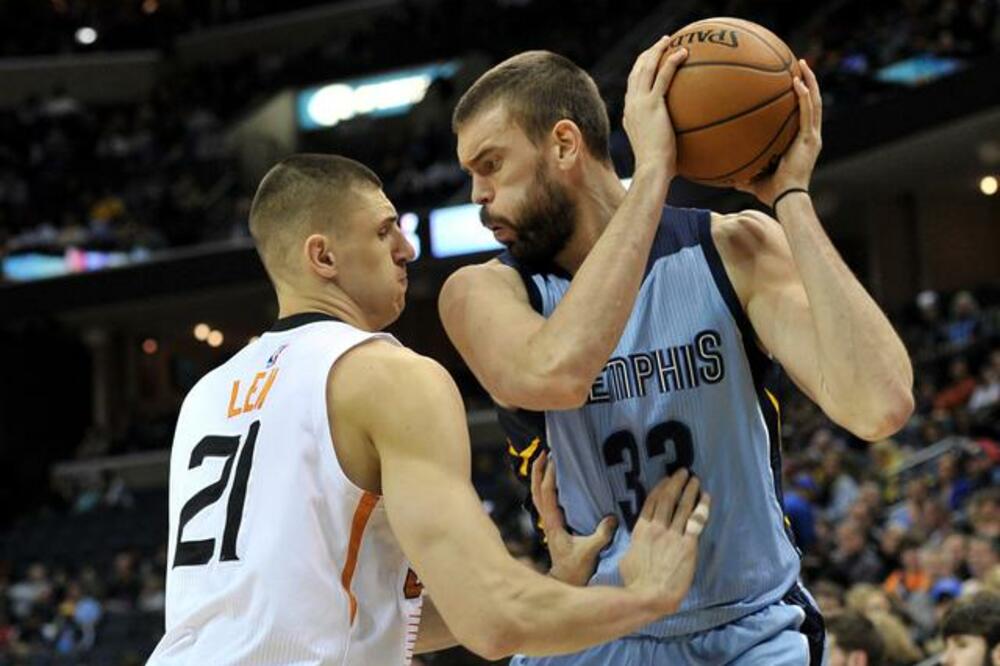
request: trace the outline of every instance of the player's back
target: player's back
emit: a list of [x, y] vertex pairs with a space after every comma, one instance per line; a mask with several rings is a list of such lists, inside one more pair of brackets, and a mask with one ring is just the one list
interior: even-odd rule
[[420, 611], [420, 589], [388, 525], [379, 496], [356, 487], [340, 469], [330, 433], [326, 393], [329, 370], [341, 355], [374, 336], [326, 316], [310, 313], [287, 318], [196, 384], [185, 400], [179, 418], [171, 455], [165, 635], [148, 663], [158, 666], [170, 664], [254, 665], [289, 664], [408, 664]]
[[[641, 634], [664, 638], [686, 635], [723, 625], [781, 599], [798, 578], [798, 555], [785, 529], [780, 501], [780, 457], [776, 404], [763, 386], [763, 374], [770, 363], [756, 347], [753, 331], [731, 285], [711, 237], [710, 212], [667, 207], [664, 212], [634, 309], [610, 360], [594, 381], [587, 404], [578, 409], [538, 413], [501, 411], [501, 421], [509, 435], [512, 449], [524, 460], [534, 455], [543, 440], [551, 448], [558, 475], [560, 501], [570, 528], [590, 534], [605, 515], [617, 514], [623, 524], [631, 528], [649, 489], [678, 466], [690, 467], [713, 498], [712, 515], [700, 542], [698, 571], [692, 587], [679, 612], [645, 628]], [[500, 259], [520, 270], [535, 309], [549, 317], [570, 287], [570, 276], [556, 270], [533, 274], [516, 265], [507, 254]], [[628, 546], [628, 530], [619, 529], [614, 542], [604, 551], [592, 584], [620, 584], [618, 562]], [[528, 464], [522, 463], [518, 471], [527, 475]]]

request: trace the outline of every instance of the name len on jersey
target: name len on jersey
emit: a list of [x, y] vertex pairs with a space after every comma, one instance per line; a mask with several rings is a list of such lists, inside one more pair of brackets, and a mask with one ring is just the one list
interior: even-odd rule
[[587, 404], [600, 404], [644, 397], [651, 391], [662, 393], [694, 389], [704, 384], [716, 384], [724, 378], [725, 372], [724, 358], [721, 352], [722, 337], [716, 330], [706, 330], [697, 334], [691, 343], [631, 354], [625, 357], [612, 357], [592, 385]]

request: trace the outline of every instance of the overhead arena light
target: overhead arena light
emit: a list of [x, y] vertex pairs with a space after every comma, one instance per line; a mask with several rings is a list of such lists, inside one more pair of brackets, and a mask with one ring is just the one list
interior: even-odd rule
[[412, 106], [423, 100], [430, 85], [435, 79], [452, 77], [459, 67], [456, 61], [394, 71], [376, 76], [346, 80], [303, 90], [297, 95], [297, 113], [300, 129], [313, 130], [332, 127], [346, 120], [362, 116], [388, 116], [406, 113]]
[[75, 38], [78, 43], [82, 45], [90, 45], [96, 42], [98, 35], [97, 31], [93, 28], [88, 26], [85, 26], [78, 29], [75, 34]]
[[1000, 185], [997, 178], [993, 176], [985, 176], [980, 181], [980, 189], [983, 194], [989, 196], [996, 194]]

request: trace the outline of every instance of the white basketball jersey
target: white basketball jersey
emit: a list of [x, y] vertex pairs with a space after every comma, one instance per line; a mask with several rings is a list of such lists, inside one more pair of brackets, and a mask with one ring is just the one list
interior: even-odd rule
[[171, 455], [169, 494], [169, 540], [166, 589], [166, 632], [149, 661], [152, 666], [292, 665], [391, 666], [410, 664], [421, 611], [421, 586], [390, 530], [381, 497], [356, 487], [344, 474], [336, 457], [329, 426], [326, 393], [329, 370], [339, 357], [355, 346], [377, 337], [399, 344], [391, 335], [366, 333], [322, 314], [307, 313], [286, 318], [200, 381], [187, 396], [181, 409]]

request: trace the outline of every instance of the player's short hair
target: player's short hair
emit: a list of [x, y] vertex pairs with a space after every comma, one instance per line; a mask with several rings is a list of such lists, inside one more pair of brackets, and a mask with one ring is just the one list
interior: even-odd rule
[[249, 228], [264, 265], [273, 280], [275, 273], [296, 243], [311, 233], [333, 230], [360, 187], [382, 188], [381, 180], [369, 168], [358, 162], [342, 156], [325, 154], [295, 154], [282, 160], [272, 167], [260, 182], [250, 209]]
[[845, 611], [829, 617], [826, 621], [827, 631], [834, 636], [838, 646], [846, 652], [861, 651], [865, 653], [871, 666], [879, 666], [884, 662], [885, 647], [883, 641], [873, 622], [859, 612], [851, 611]]
[[609, 144], [609, 121], [606, 107], [595, 82], [584, 70], [567, 58], [548, 51], [535, 50], [522, 53], [505, 60], [482, 75], [463, 95], [454, 109], [452, 120], [453, 129], [457, 132], [462, 125], [475, 116], [499, 103], [504, 103], [512, 118], [522, 129], [533, 144], [537, 145], [559, 120], [570, 119], [579, 127], [587, 149], [597, 159], [606, 163], [611, 163]]
[[981, 592], [965, 600], [960, 600], [945, 616], [942, 623], [942, 634], [946, 640], [950, 636], [963, 635], [978, 636], [984, 638], [990, 651], [1000, 643], [1000, 595], [992, 592]]

